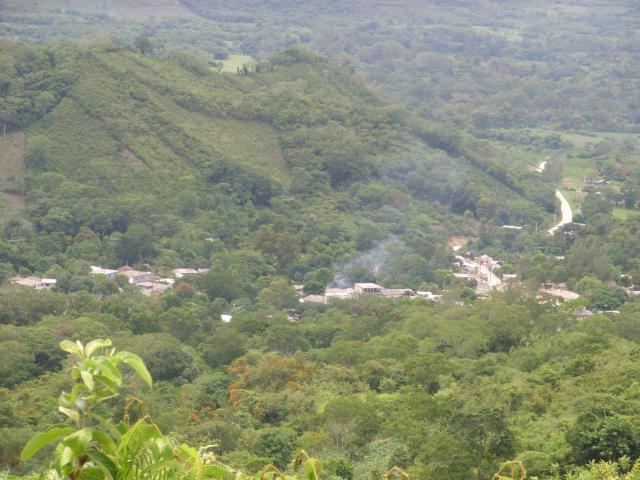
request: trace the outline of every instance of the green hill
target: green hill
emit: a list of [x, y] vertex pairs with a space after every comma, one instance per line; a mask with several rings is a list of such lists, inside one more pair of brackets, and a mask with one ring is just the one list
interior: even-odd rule
[[[32, 434], [61, 422], [54, 400], [69, 385], [70, 362], [56, 346], [61, 340], [112, 337], [117, 348], [141, 355], [157, 383], [150, 391], [134, 383], [98, 412], [128, 423], [151, 415], [177, 444], [210, 445], [223, 462], [253, 473], [271, 463], [286, 472], [298, 447], [321, 459], [326, 480], [380, 478], [396, 464], [413, 478], [487, 479], [509, 459], [523, 462], [531, 476], [550, 479], [615, 478], [598, 470], [627, 472], [640, 453], [638, 409], [638, 301], [622, 285], [639, 282], [637, 218], [621, 224], [603, 214], [593, 199], [588, 225], [565, 236], [534, 235], [531, 223], [544, 221], [560, 166], [552, 162], [542, 175], [528, 170], [538, 152], [503, 148], [418, 116], [361, 84], [347, 65], [292, 47], [239, 74], [218, 72], [215, 66], [192, 56], [141, 55], [131, 47], [99, 46], [31, 47], [5, 43], [0, 50], [0, 186], [7, 197], [0, 220], [0, 280], [33, 273], [57, 279], [56, 288], [40, 290], [7, 284], [0, 286], [0, 470], [20, 474], [41, 471], [50, 451], [21, 464], [19, 453]], [[464, 281], [452, 279], [448, 236], [478, 237], [475, 247], [505, 260], [500, 273], [517, 272], [524, 283], [480, 301]], [[302, 283], [308, 292], [320, 290], [349, 266], [352, 280], [375, 281], [387, 286], [442, 292], [442, 301], [371, 296], [323, 304], [300, 302], [292, 283]], [[146, 297], [120, 276], [113, 280], [90, 274], [89, 265], [116, 267], [126, 263], [164, 276], [173, 267], [211, 267], [208, 273], [181, 280], [163, 295]], [[539, 294], [539, 284], [565, 282], [582, 297], [563, 304]], [[72, 453], [87, 477], [94, 474], [79, 448]], [[495, 227], [507, 222], [528, 225], [523, 231]], [[580, 318], [575, 314], [582, 306], [600, 313]], [[125, 400], [137, 392], [143, 405]], [[119, 451], [125, 470], [129, 452]]]
[[[544, 222], [544, 207], [551, 208], [551, 183], [542, 183], [521, 164], [491, 145], [428, 123], [377, 95], [355, 79], [349, 69], [300, 49], [290, 49], [258, 64], [257, 71], [241, 75], [213, 72], [206, 63], [187, 55], [167, 60], [140, 55], [125, 48], [19, 47], [8, 43], [1, 52], [6, 83], [3, 98], [9, 131], [25, 131], [26, 137], [26, 226], [16, 219], [7, 232], [7, 238], [22, 239], [23, 256], [13, 267], [41, 272], [70, 259], [112, 265], [150, 261], [161, 267], [210, 263], [212, 249], [257, 249], [276, 270], [298, 279], [316, 266], [330, 266], [390, 237], [400, 235], [409, 252], [420, 253], [433, 269], [447, 264], [444, 244], [448, 234], [475, 232], [478, 222]], [[256, 244], [257, 233], [276, 230], [291, 259]], [[29, 254], [33, 232], [49, 246], [35, 258]], [[122, 246], [137, 231], [136, 248]]]

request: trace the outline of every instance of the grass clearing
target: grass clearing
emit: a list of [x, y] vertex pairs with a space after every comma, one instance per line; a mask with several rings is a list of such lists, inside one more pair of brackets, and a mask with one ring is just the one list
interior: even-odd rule
[[528, 129], [531, 133], [544, 136], [547, 135], [556, 134], [560, 135], [564, 141], [572, 143], [574, 147], [579, 149], [590, 143], [595, 144], [602, 140], [594, 133], [584, 133], [555, 130], [551, 130], [540, 128], [532, 128]]
[[278, 135], [271, 125], [263, 122], [222, 118], [217, 118], [186, 110], [171, 102], [159, 97], [154, 97], [173, 117], [174, 121], [189, 134], [218, 151], [223, 152], [237, 162], [253, 168], [257, 167], [271, 176], [280, 180], [288, 180], [288, 172], [283, 153], [280, 147]]
[[0, 136], [0, 190], [13, 192], [22, 191], [24, 182], [24, 162], [25, 136], [23, 132], [16, 132]]
[[575, 181], [579, 181], [582, 186], [588, 170], [596, 168], [595, 162], [591, 159], [572, 157], [574, 158], [566, 158], [564, 165], [564, 170], [565, 180]]
[[639, 215], [640, 211], [631, 209], [628, 209], [620, 207], [614, 207], [612, 211], [612, 215], [617, 219], [622, 220], [626, 220], [633, 215]]
[[552, 130], [541, 128], [529, 128], [528, 130], [533, 133], [540, 135], [544, 135], [557, 134], [561, 136], [563, 140], [572, 143], [576, 149], [580, 149], [590, 143], [592, 144], [596, 144], [605, 139], [618, 140], [616, 141], [625, 140], [640, 141], [640, 134], [611, 132], [576, 132], [557, 130]]
[[25, 136], [23, 132], [15, 132], [0, 137], [0, 193], [0, 223], [4, 223], [7, 220], [25, 209], [25, 199], [23, 194], [25, 169], [24, 162], [25, 140]]
[[235, 73], [237, 72], [237, 68], [241, 68], [245, 64], [254, 64], [256, 60], [252, 57], [247, 55], [229, 55], [227, 59], [222, 61], [222, 72]]
[[580, 211], [582, 203], [587, 194], [582, 191], [585, 185], [584, 180], [587, 171], [596, 167], [592, 159], [574, 158], [565, 158], [564, 169], [564, 177], [561, 183], [561, 190], [565, 197], [572, 207], [574, 214]]

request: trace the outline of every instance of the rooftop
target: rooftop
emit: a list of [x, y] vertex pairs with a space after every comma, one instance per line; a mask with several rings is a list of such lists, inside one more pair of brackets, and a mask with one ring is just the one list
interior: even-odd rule
[[383, 287], [377, 284], [373, 283], [356, 283], [355, 282], [354, 287], [358, 288], [371, 289], [382, 289]]
[[91, 266], [91, 273], [94, 274], [98, 274], [109, 275], [113, 274], [118, 273], [118, 270], [109, 269], [98, 266]]

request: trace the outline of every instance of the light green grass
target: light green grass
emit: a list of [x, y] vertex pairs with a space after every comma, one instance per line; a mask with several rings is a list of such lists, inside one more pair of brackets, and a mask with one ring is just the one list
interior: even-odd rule
[[573, 144], [575, 148], [580, 149], [590, 143], [592, 144], [596, 144], [605, 139], [618, 140], [625, 140], [640, 141], [640, 134], [612, 132], [575, 132], [555, 130], [540, 128], [530, 128], [529, 131], [536, 134], [543, 135], [556, 134], [560, 135], [562, 139]]
[[221, 62], [222, 64], [222, 72], [237, 73], [237, 68], [241, 68], [245, 64], [252, 64], [256, 62], [253, 57], [246, 55], [229, 55], [228, 59]]
[[25, 172], [24, 161], [25, 137], [24, 133], [19, 132], [4, 135], [3, 137], [0, 133], [0, 192], [0, 224], [20, 213], [25, 207], [24, 196], [15, 192], [22, 192], [24, 188], [24, 176]]
[[24, 160], [23, 160], [25, 144], [25, 137], [23, 132], [16, 132], [2, 136], [0, 132], [0, 190], [11, 190], [20, 189], [24, 181]]
[[595, 169], [596, 165], [592, 159], [578, 158], [566, 158], [564, 164], [564, 176], [563, 185], [570, 187], [576, 188], [579, 186], [581, 190], [587, 172], [591, 169]]
[[557, 134], [561, 136], [564, 141], [569, 142], [574, 145], [575, 148], [582, 148], [589, 143], [594, 144], [598, 143], [601, 139], [594, 133], [583, 133], [560, 131], [538, 128], [527, 129], [535, 134], [544, 135]]
[[280, 146], [278, 134], [270, 124], [264, 122], [213, 117], [195, 112], [187, 111], [169, 100], [153, 95], [154, 100], [169, 113], [174, 121], [189, 135], [195, 138], [238, 163], [253, 169], [257, 168], [268, 176], [285, 182], [289, 176], [283, 153]]
[[612, 215], [617, 219], [622, 220], [626, 220], [631, 216], [640, 214], [640, 211], [636, 210], [628, 209], [620, 207], [614, 207], [612, 211]]

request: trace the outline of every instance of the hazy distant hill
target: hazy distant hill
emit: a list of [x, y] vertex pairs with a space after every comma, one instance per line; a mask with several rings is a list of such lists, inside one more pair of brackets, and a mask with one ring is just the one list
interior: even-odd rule
[[538, 127], [568, 130], [639, 132], [637, 112], [639, 36], [636, 26], [639, 12], [637, 2], [626, 0], [603, 2], [596, 0], [556, 1], [422, 1], [414, 0], [341, 2], [239, 0], [231, 2], [220, 0], [163, 0], [155, 3], [147, 0], [5, 0], [1, 3], [0, 36], [30, 42], [42, 42], [66, 40], [128, 42], [140, 34], [148, 37], [168, 51], [191, 51], [223, 59], [229, 54], [243, 54], [263, 58], [291, 45], [304, 45], [326, 55], [348, 57], [370, 82], [379, 85], [388, 93], [417, 109], [423, 117], [479, 130]]

